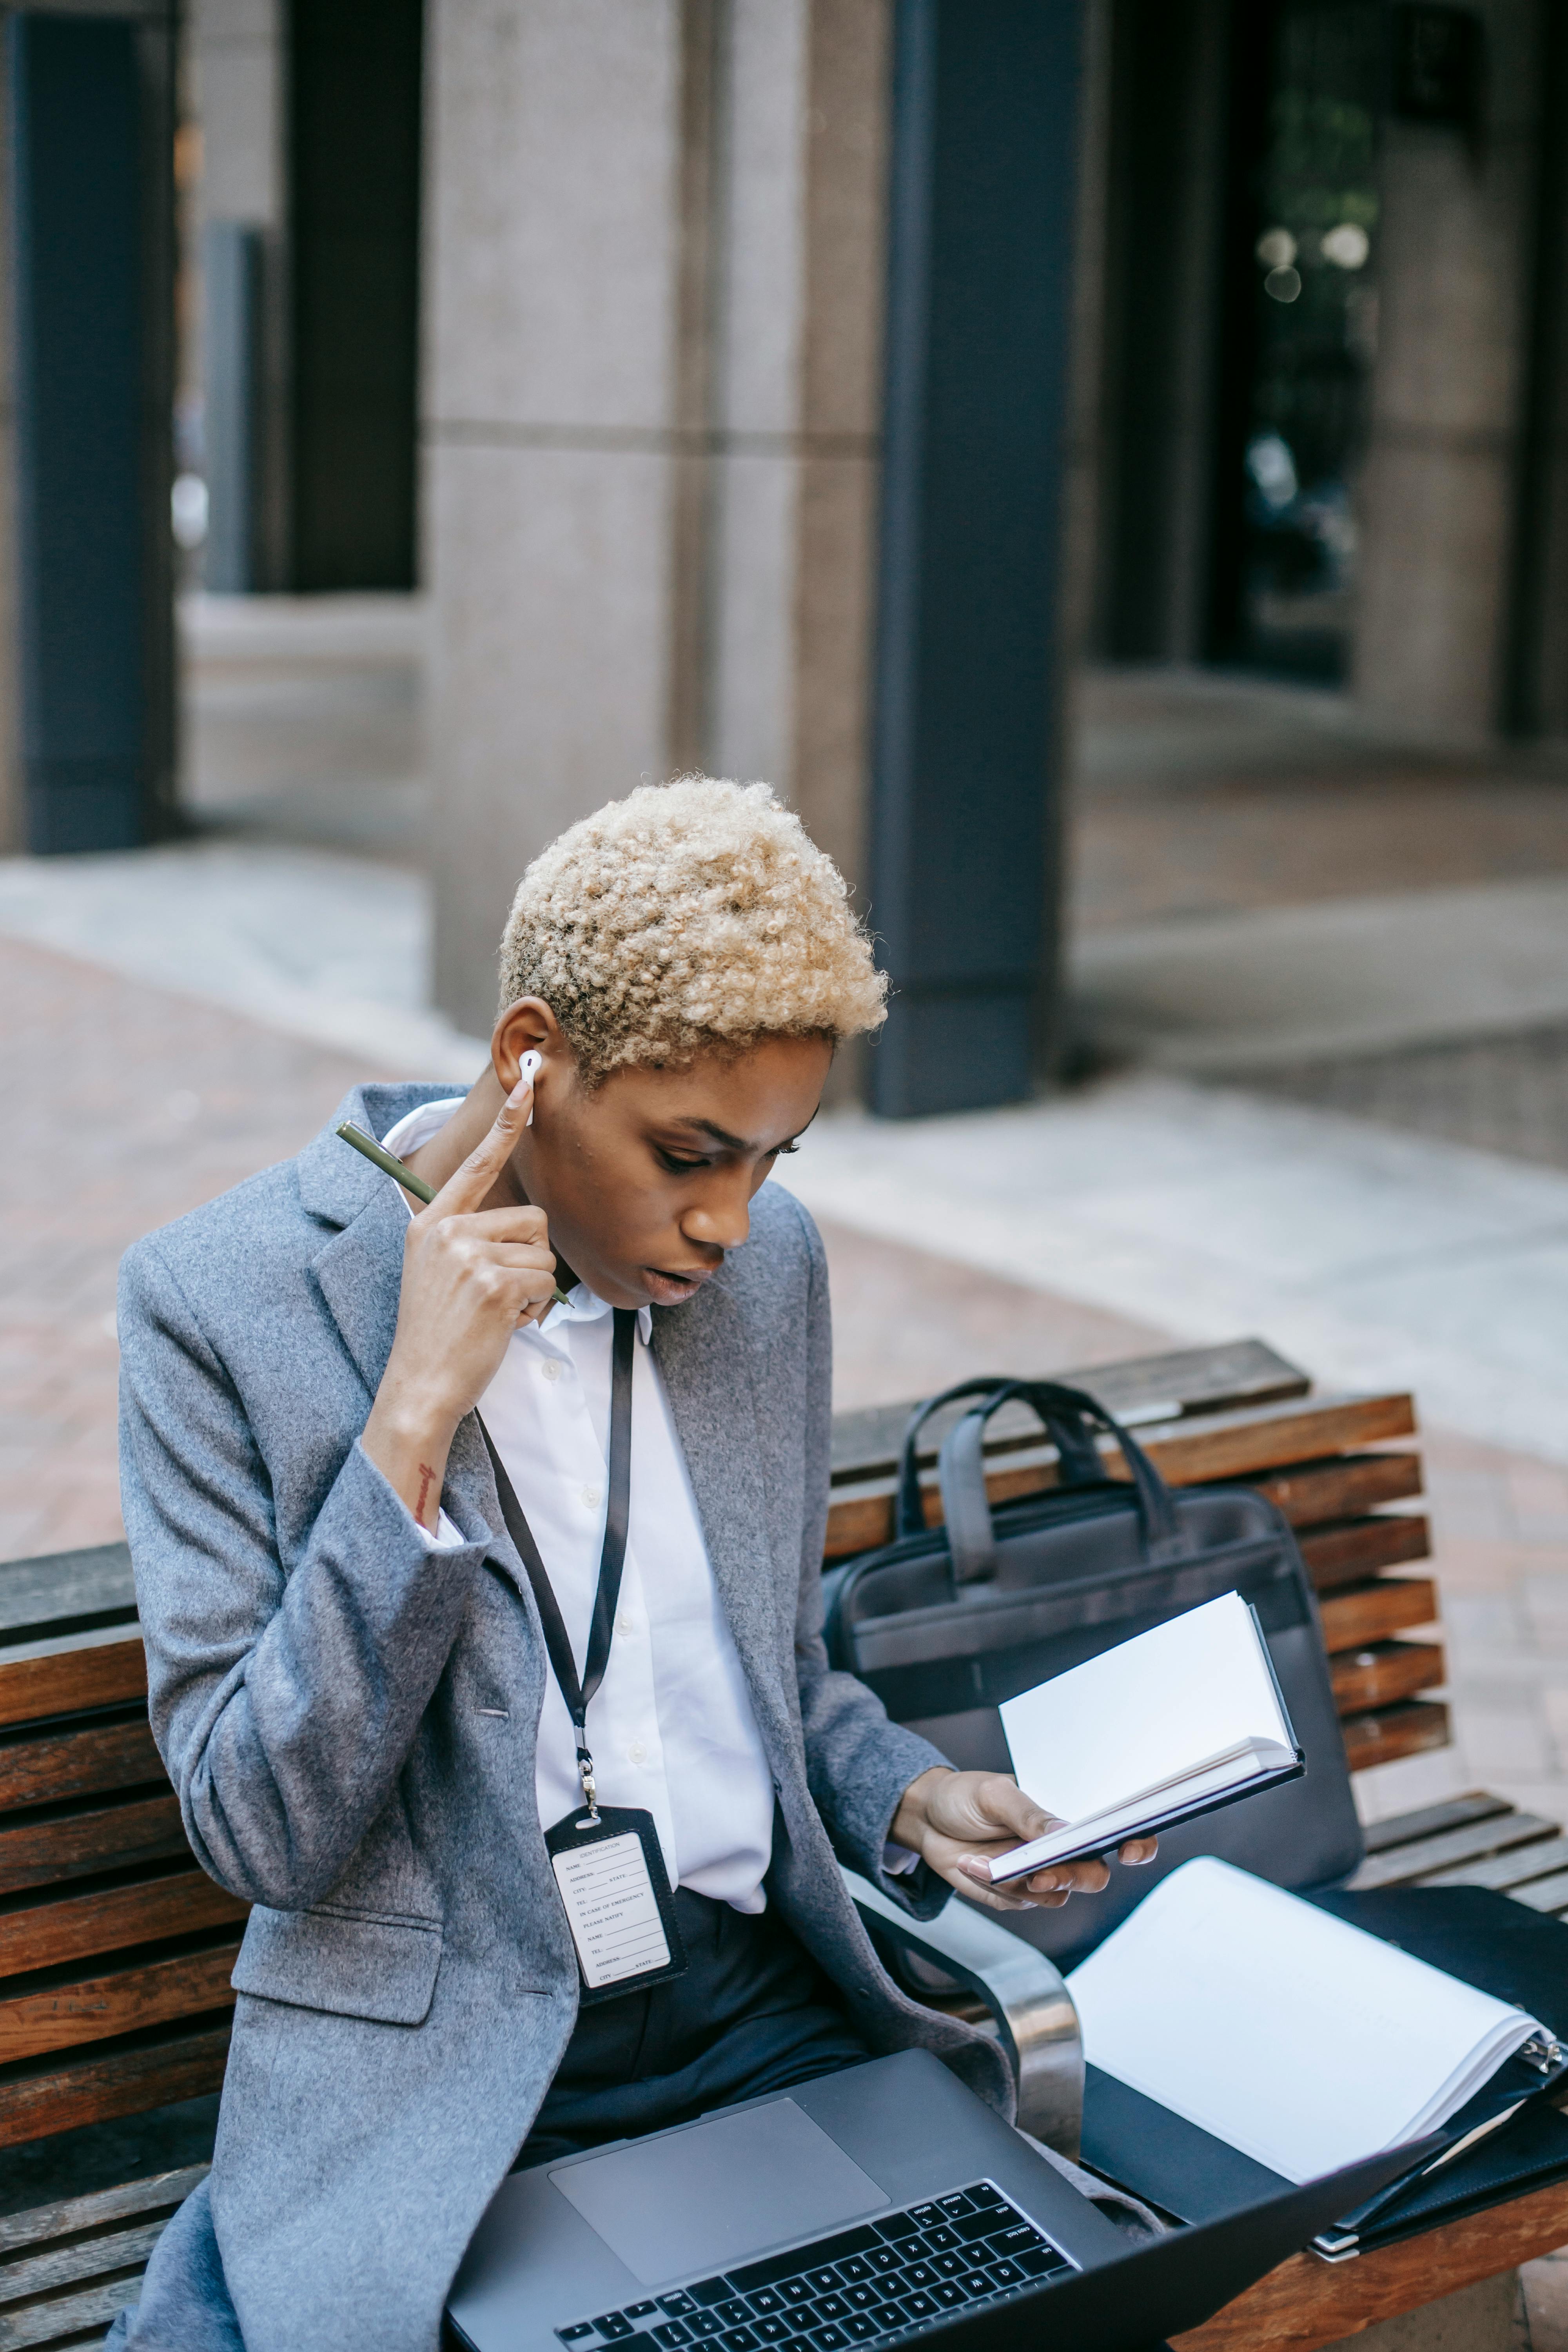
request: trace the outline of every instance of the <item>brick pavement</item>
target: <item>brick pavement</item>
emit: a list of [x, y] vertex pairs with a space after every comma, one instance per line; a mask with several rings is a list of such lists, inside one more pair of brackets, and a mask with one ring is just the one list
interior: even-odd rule
[[4, 1087], [8, 1213], [0, 1227], [0, 1559], [111, 1539], [121, 1534], [114, 1434], [118, 1354], [112, 1332], [116, 1264], [130, 1242], [301, 1146], [365, 1069], [344, 1055], [310, 1046], [224, 1011], [132, 982], [35, 947], [0, 940], [0, 991], [8, 1011], [0, 1049]]

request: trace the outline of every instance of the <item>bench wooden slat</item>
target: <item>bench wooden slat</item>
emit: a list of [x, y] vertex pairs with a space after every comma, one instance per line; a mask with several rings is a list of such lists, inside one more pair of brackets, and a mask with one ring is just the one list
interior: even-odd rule
[[145, 1656], [140, 1634], [106, 1644], [19, 1659], [8, 1659], [0, 1652], [0, 1726], [7, 1727], [45, 1717], [145, 1699], [147, 1692]]
[[1382, 1505], [1417, 1497], [1424, 1491], [1421, 1456], [1415, 1452], [1392, 1451], [1376, 1454], [1349, 1454], [1259, 1476], [1253, 1482], [1293, 1528], [1319, 1527], [1331, 1521], [1358, 1517]]
[[41, 2137], [203, 2095], [221, 2087], [229, 2038], [227, 2021], [170, 2035], [164, 2033], [134, 2047], [99, 2053], [69, 2063], [22, 2073], [0, 2083], [0, 2147], [17, 2146]]
[[1499, 1814], [1465, 1824], [1451, 1831], [1367, 1857], [1348, 1885], [1357, 1890], [1412, 1884], [1443, 1871], [1492, 1853], [1504, 1852], [1557, 1833], [1558, 1825], [1531, 1814], [1505, 1810]]
[[126, 2216], [174, 2209], [206, 2176], [211, 2167], [201, 2162], [0, 2217], [0, 2279], [4, 2279], [4, 2260], [20, 2250], [31, 2250], [50, 2240], [103, 2227]]
[[[1408, 1394], [1391, 1393], [1379, 1396], [1294, 1402], [1186, 1422], [1142, 1433], [1142, 1444], [1169, 1484], [1184, 1486], [1250, 1477], [1415, 1433], [1414, 1406]], [[847, 1486], [830, 1507], [825, 1557], [834, 1560], [892, 1539], [894, 1485], [885, 1476]], [[1036, 1462], [988, 1472], [987, 1487], [994, 1499], [1046, 1489], [1056, 1484], [1055, 1456], [1023, 1436], [1010, 1444], [986, 1448], [988, 1463], [1009, 1451], [1033, 1451]], [[941, 1504], [933, 1485], [921, 1495], [928, 1526], [941, 1523]], [[1118, 1460], [1107, 1450], [1107, 1472], [1117, 1475]]]
[[1568, 1836], [1549, 1837], [1519, 1849], [1490, 1856], [1422, 1878], [1418, 1883], [1423, 1885], [1478, 1887], [1512, 1894], [1530, 1882], [1568, 1866]]
[[0, 1823], [0, 1895], [114, 1867], [133, 1866], [187, 1852], [177, 1798], [167, 1787], [162, 1794], [132, 1798], [116, 1804], [73, 1809], [42, 1820], [31, 1815], [8, 1826]]
[[1535, 1910], [1553, 1914], [1568, 1909], [1568, 1870], [1563, 1870], [1545, 1878], [1519, 1885], [1510, 1890], [1511, 1898]]
[[1396, 1641], [1379, 1643], [1365, 1649], [1342, 1653], [1331, 1658], [1331, 1681], [1336, 1704], [1342, 1716], [1382, 1707], [1442, 1683], [1445, 1678], [1444, 1654], [1440, 1644]]
[[1321, 1610], [1325, 1644], [1330, 1653], [1364, 1648], [1408, 1629], [1435, 1622], [1437, 1613], [1436, 1585], [1430, 1578], [1392, 1578], [1335, 1591], [1322, 1597]]
[[217, 1885], [194, 1864], [190, 1868], [125, 1885], [79, 1894], [64, 1893], [53, 1900], [0, 1915], [0, 1998], [5, 1977], [99, 1955], [132, 1945], [191, 1934], [245, 1918], [249, 1906]]
[[0, 2352], [24, 2352], [24, 2347], [48, 2346], [66, 2347], [100, 2339], [101, 2331], [135, 2295], [142, 2267], [131, 2263], [118, 2273], [84, 2288], [79, 2293], [23, 2305], [11, 2311], [0, 2311]]
[[53, 1732], [37, 1738], [0, 1741], [0, 1812], [167, 1780], [144, 1716], [132, 1719]]
[[1386, 1514], [1344, 1519], [1298, 1530], [1299, 1548], [1315, 1588], [1323, 1592], [1373, 1575], [1389, 1568], [1422, 1560], [1431, 1554], [1430, 1525], [1423, 1515]]
[[[1212, 1413], [1226, 1407], [1307, 1394], [1310, 1385], [1309, 1375], [1258, 1339], [1244, 1339], [1047, 1375], [1059, 1384], [1089, 1391], [1112, 1415], [1124, 1421], [1156, 1412], [1173, 1418], [1190, 1412]], [[908, 1420], [915, 1406], [912, 1401], [837, 1413], [833, 1421], [834, 1478], [880, 1475], [896, 1471]], [[963, 1408], [957, 1404], [928, 1424], [919, 1454], [922, 1462], [933, 1462], [942, 1433]], [[1025, 1407], [1011, 1409], [1012, 1427], [1035, 1426]], [[1007, 1407], [996, 1418], [999, 1437], [1009, 1427]]]
[[1433, 1805], [1391, 1816], [1367, 1825], [1364, 1831], [1364, 1843], [1369, 1856], [1477, 1822], [1509, 1813], [1512, 1809], [1509, 1801], [1488, 1791], [1474, 1790]]
[[135, 1623], [134, 1579], [127, 1543], [121, 1542], [64, 1553], [42, 1555], [0, 1564], [0, 1634], [18, 1643], [51, 1631], [81, 1632], [116, 1622]]
[[109, 1970], [8, 1997], [0, 1987], [0, 2064], [53, 2053], [185, 2017], [198, 2016], [233, 2004], [230, 1977], [240, 1948], [237, 1939], [205, 1949]]
[[112, 2272], [122, 2272], [135, 2264], [144, 2265], [167, 2222], [165, 2214], [81, 2241], [56, 2246], [0, 2267], [0, 2330], [17, 2316], [10, 2307], [26, 2298], [50, 2293], [77, 2281], [97, 2278]]
[[1446, 1747], [1452, 1741], [1449, 1711], [1444, 1703], [1413, 1700], [1395, 1704], [1374, 1714], [1342, 1717], [1341, 1726], [1349, 1769], [1354, 1774]]

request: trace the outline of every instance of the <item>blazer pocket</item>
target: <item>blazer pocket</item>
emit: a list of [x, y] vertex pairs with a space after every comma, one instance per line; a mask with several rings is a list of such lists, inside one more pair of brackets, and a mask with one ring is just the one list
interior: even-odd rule
[[429, 2013], [444, 1944], [440, 1924], [322, 1911], [284, 1912], [258, 1906], [252, 1910], [232, 1979], [236, 1991], [296, 2006], [403, 2026], [419, 2026]]

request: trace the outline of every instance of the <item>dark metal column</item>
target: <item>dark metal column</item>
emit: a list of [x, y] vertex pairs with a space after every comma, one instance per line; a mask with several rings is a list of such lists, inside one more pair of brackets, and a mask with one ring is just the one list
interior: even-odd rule
[[899, 0], [896, 7], [882, 544], [877, 657], [870, 916], [894, 989], [889, 1022], [871, 1057], [872, 1108], [893, 1117], [1003, 1103], [1026, 1096], [1050, 1053], [1058, 995], [1061, 490], [1065, 466], [1082, 24], [1081, 0]]
[[253, 593], [261, 583], [261, 495], [263, 425], [263, 301], [264, 232], [253, 225], [226, 220], [208, 223], [203, 240], [205, 316], [204, 360], [205, 467], [210, 505], [203, 573], [204, 587], [216, 593]]
[[169, 42], [166, 23], [25, 12], [8, 22], [16, 278], [18, 620], [22, 763], [28, 846], [47, 852], [131, 847], [157, 829], [172, 787], [172, 640], [170, 519]]

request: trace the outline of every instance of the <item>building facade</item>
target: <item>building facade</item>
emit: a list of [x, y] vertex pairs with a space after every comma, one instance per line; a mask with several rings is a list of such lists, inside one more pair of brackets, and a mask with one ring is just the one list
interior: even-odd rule
[[213, 498], [212, 584], [238, 590], [423, 589], [429, 598], [437, 994], [467, 1028], [489, 1024], [494, 944], [517, 872], [562, 825], [636, 782], [698, 767], [773, 782], [855, 881], [899, 991], [889, 1038], [847, 1078], [894, 1114], [1016, 1097], [1058, 1053], [1060, 871], [1078, 662], [1212, 663], [1317, 681], [1416, 740], [1464, 745], [1568, 730], [1568, 187], [1563, 155], [1568, 28], [1549, 0], [1406, 6], [1393, 0], [432, 0], [364, 10], [345, 0], [196, 0], [186, 26], [184, 101], [202, 152], [184, 217], [189, 302], [182, 408]]

